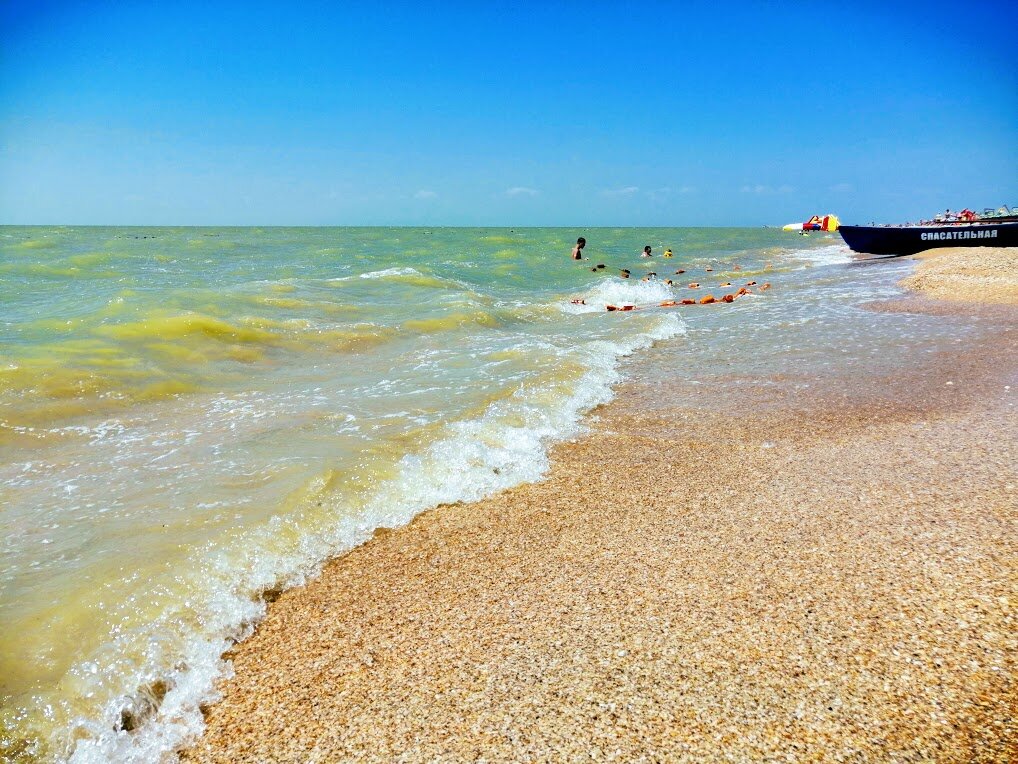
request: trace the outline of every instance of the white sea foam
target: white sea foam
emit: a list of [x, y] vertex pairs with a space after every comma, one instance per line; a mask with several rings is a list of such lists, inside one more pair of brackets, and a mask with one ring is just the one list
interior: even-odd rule
[[653, 305], [665, 300], [673, 299], [674, 295], [672, 288], [659, 279], [644, 281], [633, 278], [628, 279], [610, 278], [596, 284], [584, 294], [577, 295], [576, 299], [584, 299], [584, 304], [565, 302], [560, 307], [564, 312], [577, 314], [604, 311], [606, 305]]
[[359, 274], [359, 278], [366, 279], [373, 279], [386, 278], [398, 276], [403, 276], [424, 275], [412, 267], [395, 267], [376, 271], [372, 271]]
[[[229, 549], [195, 551], [193, 574], [205, 582], [193, 600], [170, 609], [150, 627], [149, 651], [141, 665], [127, 666], [114, 660], [104, 667], [90, 662], [73, 671], [84, 682], [102, 682], [104, 673], [122, 686], [151, 687], [162, 681], [167, 689], [160, 702], [147, 690], [109, 700], [98, 718], [78, 719], [73, 735], [77, 741], [67, 758], [77, 764], [166, 761], [175, 758], [173, 752], [203, 732], [201, 704], [218, 700], [214, 682], [232, 672], [222, 655], [232, 643], [248, 636], [266, 608], [259, 592], [298, 585], [317, 575], [323, 560], [366, 541], [375, 528], [404, 526], [417, 514], [437, 504], [476, 500], [502, 489], [540, 478], [548, 469], [548, 447], [553, 441], [574, 436], [582, 429], [581, 414], [611, 399], [619, 358], [685, 331], [684, 322], [676, 313], [651, 318], [643, 329], [612, 340], [595, 340], [579, 345], [563, 342], [558, 351], [564, 359], [581, 360], [586, 370], [577, 381], [523, 384], [513, 395], [490, 404], [480, 416], [448, 425], [446, 433], [421, 452], [404, 456], [395, 475], [370, 494], [350, 503], [351, 497], [339, 497], [349, 511], [336, 513], [333, 525], [316, 534], [305, 534], [296, 548], [284, 554], [273, 552], [274, 540], [292, 530], [290, 518], [279, 515]], [[667, 287], [659, 283], [601, 284], [593, 290], [598, 300], [646, 302], [667, 296]], [[119, 728], [125, 712], [142, 722], [131, 732]], [[158, 667], [177, 665], [175, 674], [166, 677]], [[117, 639], [137, 640], [138, 634], [124, 634]], [[119, 650], [115, 639], [108, 652], [115, 656]]]
[[407, 266], [405, 267], [395, 267], [344, 276], [339, 276], [325, 280], [326, 283], [332, 283], [336, 284], [350, 281], [358, 279], [382, 279], [405, 276], [420, 276], [424, 274], [412, 267]]
[[854, 260], [852, 251], [843, 241], [810, 249], [792, 250], [793, 256], [816, 266], [834, 265], [848, 263]]

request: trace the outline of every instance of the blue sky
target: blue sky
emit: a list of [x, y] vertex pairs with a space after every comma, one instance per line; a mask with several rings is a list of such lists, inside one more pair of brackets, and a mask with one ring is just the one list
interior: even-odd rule
[[834, 211], [847, 222], [896, 221], [930, 215], [946, 207], [1018, 205], [1018, 3], [961, 4], [615, 3], [370, 3], [0, 2], [0, 224], [367, 225], [776, 225]]

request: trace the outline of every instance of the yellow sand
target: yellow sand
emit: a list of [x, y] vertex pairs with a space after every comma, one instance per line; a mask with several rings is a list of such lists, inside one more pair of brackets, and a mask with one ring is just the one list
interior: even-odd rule
[[1017, 666], [1018, 528], [1015, 497], [1018, 427], [1013, 411], [1018, 330], [1012, 322], [968, 345], [951, 361], [881, 379], [860, 378], [855, 389], [814, 387], [806, 399], [793, 380], [763, 401], [748, 394], [660, 410], [670, 391], [630, 382], [612, 405], [599, 410], [592, 435], [557, 449], [549, 479], [474, 504], [441, 507], [333, 561], [316, 583], [281, 595], [255, 635], [232, 653], [237, 676], [223, 683], [224, 699], [207, 711], [208, 733], [182, 756], [187, 762], [736, 761], [1016, 761]]
[[921, 260], [914, 274], [902, 281], [902, 286], [935, 298], [956, 301], [1008, 304], [1018, 304], [1018, 248], [965, 247], [961, 248], [940, 248], [929, 250], [916, 256]]

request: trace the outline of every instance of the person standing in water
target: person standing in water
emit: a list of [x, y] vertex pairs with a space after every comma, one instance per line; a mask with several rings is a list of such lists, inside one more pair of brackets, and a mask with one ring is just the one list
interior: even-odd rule
[[571, 255], [573, 260], [582, 260], [582, 251], [585, 246], [586, 242], [585, 237], [579, 237], [577, 240], [576, 245], [573, 249]]
[[652, 247], [648, 245], [644, 247], [641, 257], [647, 258], [652, 257]]

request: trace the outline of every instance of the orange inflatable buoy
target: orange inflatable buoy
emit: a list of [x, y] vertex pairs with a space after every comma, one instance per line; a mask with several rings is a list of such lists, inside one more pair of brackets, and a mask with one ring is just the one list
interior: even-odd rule
[[710, 304], [716, 302], [716, 299], [712, 295], [708, 294], [699, 300], [699, 304]]

